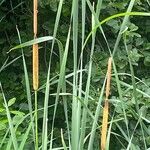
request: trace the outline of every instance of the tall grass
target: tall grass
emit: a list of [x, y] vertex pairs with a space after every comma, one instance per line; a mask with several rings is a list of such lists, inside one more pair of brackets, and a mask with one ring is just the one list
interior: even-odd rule
[[[7, 133], [3, 140], [3, 144], [9, 132], [10, 134], [9, 141], [7, 145], [7, 150], [15, 149], [16, 150], [23, 150], [25, 146], [30, 133], [32, 134], [35, 150], [41, 149], [44, 150], [57, 150], [61, 149], [68, 150], [82, 150], [86, 149], [91, 150], [96, 149], [100, 149], [100, 145], [95, 142], [97, 137], [98, 141], [102, 142], [101, 147], [102, 150], [111, 149], [110, 144], [110, 139], [112, 134], [118, 138], [118, 142], [121, 142], [118, 137], [123, 138], [127, 144], [121, 143], [125, 149], [135, 149], [136, 145], [132, 141], [134, 137], [135, 131], [139, 123], [142, 131], [142, 137], [145, 150], [147, 149], [144, 132], [144, 128], [145, 126], [142, 120], [142, 117], [139, 111], [139, 105], [136, 101], [136, 115], [139, 118], [132, 134], [129, 132], [128, 118], [123, 100], [123, 91], [122, 86], [126, 87], [129, 89], [133, 89], [133, 98], [137, 100], [136, 93], [140, 93], [144, 95], [150, 96], [137, 88], [135, 78], [134, 72], [125, 38], [124, 39], [124, 43], [127, 53], [130, 67], [132, 84], [130, 85], [119, 80], [120, 75], [117, 70], [114, 57], [118, 49], [118, 47], [123, 35], [130, 16], [150, 16], [150, 14], [145, 12], [131, 12], [135, 3], [135, 0], [131, 0], [129, 4], [126, 12], [113, 15], [103, 20], [99, 20], [103, 1], [99, 0], [96, 4], [92, 3], [88, 0], [81, 0], [81, 17], [82, 21], [81, 44], [79, 40], [79, 0], [73, 0], [69, 27], [65, 45], [61, 44], [61, 39], [57, 40], [57, 32], [59, 29], [59, 24], [63, 7], [63, 0], [59, 1], [53, 34], [52, 36], [48, 36], [37, 38], [37, 1], [34, 0], [34, 39], [28, 42], [22, 43], [20, 34], [18, 29], [18, 35], [20, 44], [10, 50], [10, 51], [21, 48], [22, 50], [22, 56], [25, 78], [26, 90], [29, 108], [29, 113], [25, 116], [30, 116], [30, 120], [24, 134], [22, 142], [18, 142], [16, 132], [19, 126], [27, 117], [23, 117], [17, 125], [14, 126], [10, 113], [6, 98], [1, 83], [0, 86], [1, 92], [3, 96], [4, 103], [8, 120], [9, 126]], [[93, 57], [96, 41], [96, 35], [99, 29], [102, 34], [103, 38], [107, 45], [106, 49], [109, 51], [110, 55], [108, 71], [103, 79], [103, 84], [98, 86], [102, 87], [99, 94], [98, 101], [95, 105], [94, 113], [90, 108], [91, 101], [94, 101], [94, 97], [90, 96], [92, 70], [93, 64]], [[47, 41], [52, 41], [51, 50], [49, 58], [49, 65], [47, 75], [46, 83], [39, 87], [38, 74], [39, 70], [38, 69], [39, 62], [38, 53], [38, 44]], [[64, 129], [61, 129], [60, 134], [62, 144], [59, 148], [54, 148], [55, 140], [54, 133], [56, 114], [60, 97], [62, 97], [66, 122], [66, 126], [67, 138], [64, 138]], [[114, 119], [115, 113], [115, 107], [113, 114], [109, 113], [108, 108], [110, 85], [110, 76], [112, 76], [112, 82], [115, 82], [117, 86], [117, 90], [119, 97], [119, 102], [121, 105], [123, 112], [122, 118], [116, 120]], [[112, 52], [109, 43], [103, 29], [102, 25], [112, 19], [118, 18], [119, 17], [124, 17], [115, 43]], [[33, 85], [35, 101], [35, 110], [33, 111], [31, 100], [30, 86], [26, 63], [23, 50], [23, 47], [32, 46], [33, 44]], [[41, 135], [41, 142], [39, 142], [38, 125], [38, 112], [42, 110], [38, 108], [38, 99], [37, 93], [43, 88], [45, 88], [45, 97], [43, 98], [44, 108], [42, 108], [43, 112], [43, 119]], [[53, 61], [54, 44], [57, 43], [59, 52], [60, 62], [60, 71], [57, 77], [51, 77], [52, 73], [51, 68]], [[98, 138], [96, 135], [101, 127], [101, 123], [99, 123], [99, 117], [102, 110], [102, 102], [104, 98], [105, 84], [107, 84], [106, 99], [104, 110], [104, 119], [102, 127], [102, 136]], [[73, 59], [73, 68], [72, 73], [66, 74], [66, 67], [68, 59], [68, 54], [71, 49], [71, 45], [72, 43]], [[51, 99], [51, 95], [55, 96], [55, 102], [53, 106], [54, 110], [52, 119], [51, 128], [49, 128], [48, 116], [49, 108], [49, 102]], [[86, 15], [87, 9], [90, 11], [91, 30], [86, 36]], [[86, 55], [86, 47], [90, 53], [88, 60], [88, 70], [84, 65], [84, 59]], [[8, 63], [7, 60], [0, 69], [0, 72], [4, 70], [8, 65], [10, 65], [21, 57], [19, 57]], [[50, 87], [54, 84], [58, 85], [54, 94], [50, 93]], [[112, 132], [112, 127], [115, 124], [121, 135]], [[68, 110], [68, 100], [71, 96], [71, 112]], [[125, 123], [126, 130], [119, 124], [120, 122]], [[114, 75], [111, 75], [111, 62], [112, 62]], [[67, 86], [71, 87], [71, 92], [67, 93]], [[82, 76], [87, 72], [87, 77]], [[72, 36], [73, 42], [71, 43], [71, 36]], [[72, 78], [72, 83], [71, 81], [67, 78]], [[90, 121], [90, 126], [86, 124]], [[107, 119], [109, 114], [110, 121]], [[71, 113], [71, 117], [69, 119], [70, 114], [67, 113]], [[85, 87], [83, 85], [85, 81]], [[108, 130], [106, 129], [108, 124]], [[71, 124], [69, 121], [71, 119]]]

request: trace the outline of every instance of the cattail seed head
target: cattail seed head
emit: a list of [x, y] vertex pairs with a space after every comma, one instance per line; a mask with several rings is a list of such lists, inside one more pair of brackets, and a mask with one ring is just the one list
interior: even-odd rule
[[38, 56], [38, 44], [34, 44], [33, 47], [33, 89], [36, 90], [38, 89], [39, 81], [38, 82], [39, 78], [38, 75], [39, 71], [39, 67]]
[[105, 150], [106, 148], [106, 144], [107, 130], [108, 122], [109, 106], [108, 99], [110, 91], [111, 74], [112, 62], [112, 58], [110, 57], [108, 61], [107, 75], [106, 90], [106, 97], [104, 106], [103, 111], [103, 117], [102, 124], [101, 139], [101, 150]]

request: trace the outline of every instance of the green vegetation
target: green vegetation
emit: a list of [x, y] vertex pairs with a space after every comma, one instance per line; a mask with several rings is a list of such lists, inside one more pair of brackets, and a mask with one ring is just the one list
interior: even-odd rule
[[[0, 5], [0, 54], [1, 52], [0, 62], [0, 150], [101, 150], [101, 133], [103, 118], [103, 112], [104, 100], [107, 99], [109, 104], [108, 129], [107, 128], [106, 150], [150, 150], [150, 73], [149, 69], [150, 65], [150, 11], [150, 0], [126, 0], [122, 1], [116, 0], [99, 0], [95, 1], [85, 0], [39, 0], [38, 7], [38, 28], [37, 39], [33, 32], [33, 2], [18, 0], [13, 1], [1, 0]], [[37, 90], [33, 91], [32, 76], [32, 45], [38, 45], [39, 49], [39, 86]], [[106, 84], [108, 79], [107, 72], [108, 59], [112, 57], [112, 66], [110, 92], [110, 96], [106, 90]]]

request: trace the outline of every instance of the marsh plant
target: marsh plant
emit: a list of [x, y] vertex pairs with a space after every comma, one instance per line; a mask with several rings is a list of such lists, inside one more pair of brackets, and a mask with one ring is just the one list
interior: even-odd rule
[[[0, 26], [5, 24], [9, 15], [15, 16], [17, 13], [21, 15], [20, 23], [10, 24], [15, 27], [16, 37], [16, 42], [10, 41], [10, 46], [5, 48], [5, 54], [3, 48], [2, 50], [5, 60], [1, 59], [0, 77], [0, 103], [1, 120], [0, 125], [0, 150], [29, 150], [33, 149], [38, 150], [99, 150], [148, 150], [150, 147], [150, 117], [149, 113], [150, 107], [150, 86], [149, 77], [150, 55], [149, 51], [150, 47], [149, 35], [150, 29], [148, 25], [150, 25], [149, 19], [150, 15], [149, 10], [150, 4], [149, 0], [131, 0], [121, 1], [99, 0], [95, 1], [85, 0], [78, 1], [60, 0], [55, 1], [49, 0], [28, 2], [18, 1], [19, 2], [10, 1], [11, 10], [0, 19]], [[1, 29], [7, 36], [7, 40], [0, 39], [0, 44], [5, 45], [11, 32], [7, 27]], [[10, 6], [3, 0], [0, 4], [3, 12]], [[21, 71], [8, 81], [7, 76], [16, 71]], [[22, 28], [25, 22], [27, 28]], [[10, 82], [9, 87], [6, 82]]]

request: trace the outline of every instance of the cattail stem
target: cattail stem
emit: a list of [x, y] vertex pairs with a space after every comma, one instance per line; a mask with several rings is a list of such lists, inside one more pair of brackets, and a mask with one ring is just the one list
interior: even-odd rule
[[38, 150], [38, 109], [37, 105], [38, 107], [37, 102], [37, 91], [34, 92], [35, 98], [35, 115], [34, 113], [35, 117], [35, 150]]
[[33, 18], [34, 16], [33, 20], [34, 18], [33, 23], [34, 37], [35, 39], [37, 35], [37, 17], [38, 9], [37, 11], [38, 7], [38, 3], [37, 0], [33, 0]]
[[111, 75], [112, 62], [112, 58], [110, 57], [108, 61], [107, 76], [106, 91], [106, 95], [103, 111], [103, 117], [102, 124], [101, 139], [101, 150], [105, 150], [106, 148], [106, 141], [107, 133], [108, 119], [109, 109], [109, 105], [108, 98], [110, 93], [110, 89]]

